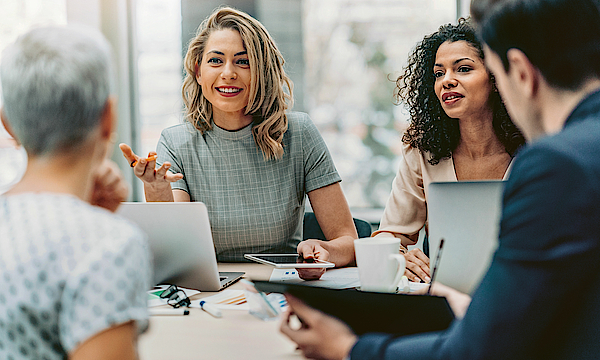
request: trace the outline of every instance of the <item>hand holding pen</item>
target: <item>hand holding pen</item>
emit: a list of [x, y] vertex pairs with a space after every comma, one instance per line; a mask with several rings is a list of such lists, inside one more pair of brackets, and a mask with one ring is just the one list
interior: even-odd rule
[[125, 158], [133, 169], [135, 175], [145, 183], [155, 186], [163, 182], [170, 190], [170, 186], [168, 183], [177, 181], [183, 178], [183, 175], [179, 173], [175, 174], [168, 169], [172, 166], [169, 162], [165, 162], [156, 170], [156, 152], [150, 151], [147, 158], [143, 158], [135, 154], [129, 145], [122, 143], [119, 146]]

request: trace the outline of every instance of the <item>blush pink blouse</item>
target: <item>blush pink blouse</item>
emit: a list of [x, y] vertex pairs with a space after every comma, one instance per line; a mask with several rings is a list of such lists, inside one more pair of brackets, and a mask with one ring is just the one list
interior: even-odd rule
[[[431, 182], [458, 181], [456, 175], [452, 158], [441, 160], [437, 165], [431, 165], [428, 161], [428, 155], [407, 144], [402, 145], [402, 157], [397, 174], [392, 184], [392, 189], [385, 208], [378, 230], [374, 232], [372, 236], [384, 236], [413, 235], [420, 231], [427, 223], [427, 197], [428, 187]], [[502, 179], [507, 180], [512, 165], [512, 161]], [[404, 247], [415, 243], [403, 243]]]

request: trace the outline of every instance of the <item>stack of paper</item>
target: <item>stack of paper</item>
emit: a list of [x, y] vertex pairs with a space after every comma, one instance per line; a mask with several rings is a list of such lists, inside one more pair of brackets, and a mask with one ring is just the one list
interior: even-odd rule
[[[243, 290], [238, 290], [226, 289], [219, 292], [218, 294], [200, 299], [215, 305], [221, 309], [249, 310], [246, 298]], [[200, 300], [193, 300], [190, 307], [195, 307], [200, 308], [199, 304]]]
[[[336, 289], [360, 288], [359, 272], [357, 267], [346, 267], [346, 268], [328, 269], [319, 280], [314, 280], [306, 281], [299, 278], [297, 270], [293, 269], [274, 269], [269, 280], [273, 282], [296, 283], [302, 283], [302, 285]], [[422, 289], [430, 284], [418, 283], [409, 281], [410, 293]]]
[[305, 285], [329, 288], [338, 289], [352, 288], [360, 286], [360, 282], [357, 267], [346, 267], [348, 268], [331, 269], [325, 272], [325, 274], [318, 280], [307, 281], [300, 279], [295, 269], [274, 269], [269, 280], [275, 282], [298, 283], [302, 283]]

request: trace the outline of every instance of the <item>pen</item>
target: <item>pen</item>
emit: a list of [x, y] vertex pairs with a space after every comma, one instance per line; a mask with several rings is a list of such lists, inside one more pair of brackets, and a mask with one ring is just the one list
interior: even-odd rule
[[222, 316], [222, 312], [217, 308], [213, 305], [208, 303], [203, 300], [199, 302], [201, 308], [208, 313], [213, 316], [217, 318], [223, 317]]
[[189, 315], [189, 311], [188, 309], [180, 308], [149, 308], [148, 310], [149, 314], [153, 316], [160, 315]]
[[440, 245], [439, 246], [438, 251], [431, 276], [430, 284], [426, 295], [430, 295], [431, 289], [431, 287], [433, 284], [437, 270], [443, 246], [444, 241], [443, 237], [440, 241]]

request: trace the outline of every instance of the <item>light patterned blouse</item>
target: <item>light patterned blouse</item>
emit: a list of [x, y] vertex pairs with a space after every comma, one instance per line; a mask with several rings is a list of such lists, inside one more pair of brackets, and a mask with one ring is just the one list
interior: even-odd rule
[[151, 279], [150, 254], [145, 235], [136, 227], [125, 220], [101, 208], [94, 207], [70, 195], [43, 193], [27, 193], [0, 197], [0, 299], [0, 359], [66, 359], [68, 354], [84, 341], [114, 325], [135, 320], [140, 333], [148, 327], [147, 294]]

